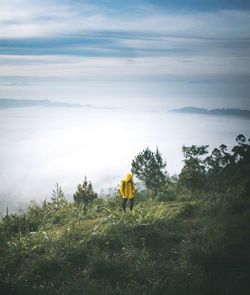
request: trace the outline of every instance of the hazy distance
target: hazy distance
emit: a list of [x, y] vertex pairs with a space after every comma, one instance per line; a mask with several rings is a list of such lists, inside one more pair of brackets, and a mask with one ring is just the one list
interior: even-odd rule
[[170, 175], [181, 172], [183, 158], [181, 150], [182, 145], [203, 144], [209, 144], [211, 149], [224, 143], [230, 148], [234, 145], [236, 136], [241, 132], [249, 138], [250, 132], [249, 120], [240, 118], [194, 114], [171, 113], [166, 109], [159, 108], [151, 110], [142, 108], [134, 110], [128, 107], [114, 108], [116, 109], [83, 107], [84, 108], [54, 107], [30, 107], [24, 108], [0, 109], [0, 134], [1, 138], [0, 153], [0, 163], [1, 167], [0, 178], [0, 196], [11, 203], [20, 201], [39, 200], [50, 197], [55, 183], [59, 183], [68, 197], [70, 198], [85, 175], [93, 182], [94, 188], [98, 191], [112, 187], [116, 187], [120, 180], [130, 168], [131, 161], [135, 155], [147, 147], [154, 150], [158, 147], [167, 163], [167, 170]]

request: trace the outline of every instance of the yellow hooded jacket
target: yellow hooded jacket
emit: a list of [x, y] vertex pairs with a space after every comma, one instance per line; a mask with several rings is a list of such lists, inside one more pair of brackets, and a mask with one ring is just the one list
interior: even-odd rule
[[120, 184], [120, 193], [122, 197], [122, 198], [126, 198], [131, 199], [134, 197], [135, 189], [135, 187], [133, 181], [133, 177], [131, 173], [128, 173], [124, 181], [123, 179]]

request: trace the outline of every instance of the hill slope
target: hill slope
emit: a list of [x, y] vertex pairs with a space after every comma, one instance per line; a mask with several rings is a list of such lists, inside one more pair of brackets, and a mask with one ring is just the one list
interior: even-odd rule
[[250, 206], [249, 202], [232, 200], [225, 202], [208, 202], [200, 201], [178, 202], [162, 202], [150, 200], [137, 203], [134, 212], [124, 214], [118, 209], [120, 199], [112, 198], [106, 201], [97, 199], [85, 216], [82, 209], [72, 204], [65, 204], [56, 209], [52, 204], [45, 204], [41, 207], [34, 205], [28, 209], [25, 215], [5, 218], [1, 224], [1, 242], [0, 275], [1, 285], [0, 289], [2, 294], [81, 294], [95, 295], [116, 294], [143, 294], [147, 295], [166, 294], [177, 295], [194, 294], [247, 294], [250, 274], [249, 264], [250, 230], [249, 226]]

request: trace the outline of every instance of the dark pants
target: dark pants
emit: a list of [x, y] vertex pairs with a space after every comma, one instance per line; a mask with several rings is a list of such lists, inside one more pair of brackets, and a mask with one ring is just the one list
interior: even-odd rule
[[[126, 210], [126, 206], [128, 199], [127, 198], [123, 198], [122, 205], [122, 207], [125, 213]], [[134, 198], [130, 199], [129, 198], [130, 204], [130, 209], [132, 212], [134, 205]]]

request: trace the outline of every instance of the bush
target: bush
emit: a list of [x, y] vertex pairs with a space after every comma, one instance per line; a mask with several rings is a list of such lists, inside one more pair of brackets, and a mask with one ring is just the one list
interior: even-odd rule
[[167, 192], [162, 192], [158, 193], [157, 198], [158, 201], [163, 202], [167, 202], [176, 200], [176, 194], [172, 191], [165, 191]]

